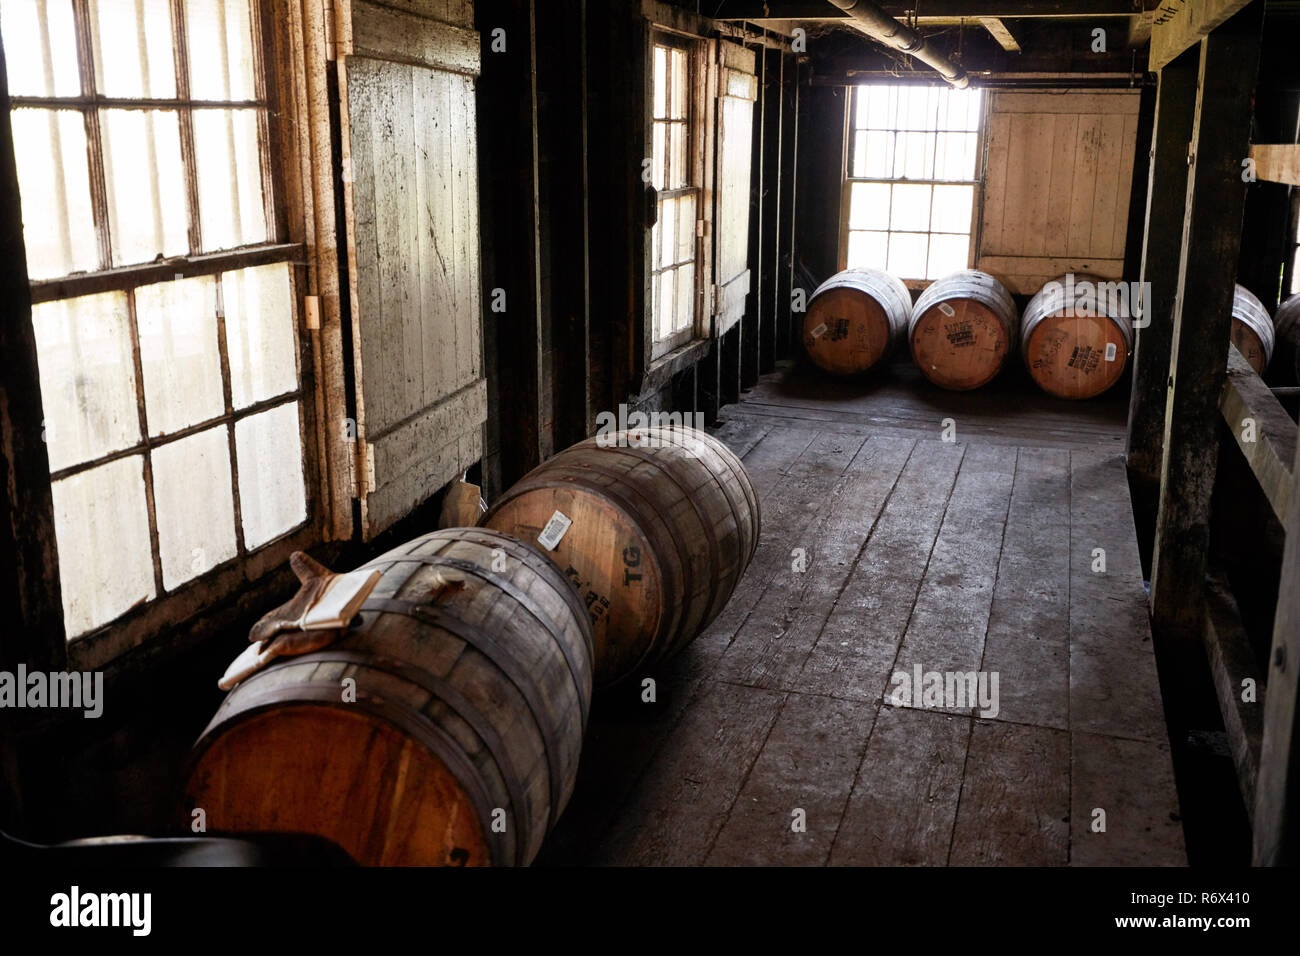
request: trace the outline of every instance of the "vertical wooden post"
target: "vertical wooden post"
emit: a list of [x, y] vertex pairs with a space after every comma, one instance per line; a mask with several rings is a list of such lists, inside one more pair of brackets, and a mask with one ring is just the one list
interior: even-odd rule
[[797, 138], [798, 73], [797, 58], [792, 54], [783, 54], [781, 58], [782, 82], [782, 103], [780, 229], [778, 266], [779, 274], [775, 295], [776, 337], [774, 348], [774, 361], [788, 356], [792, 349], [790, 308], [794, 257], [796, 168]]
[[1242, 176], [1242, 160], [1248, 155], [1252, 96], [1258, 64], [1264, 2], [1256, 0], [1201, 41], [1196, 111], [1174, 316], [1159, 503], [1153, 555], [1150, 597], [1154, 638], [1165, 645], [1175, 681], [1204, 659], [1201, 650], [1209, 507], [1218, 457], [1218, 398], [1225, 375], [1233, 295], [1246, 188]]
[[[1182, 248], [1191, 138], [1196, 104], [1200, 56], [1198, 46], [1188, 50], [1160, 71], [1153, 133], [1140, 278], [1151, 286], [1151, 301], [1143, 303], [1145, 327], [1137, 329], [1128, 426], [1127, 466], [1138, 490], [1155, 499], [1163, 456], [1164, 423], [1180, 256]], [[1154, 500], [1144, 503], [1150, 509]]]
[[771, 224], [767, 219], [768, 207], [764, 200], [764, 192], [771, 187], [772, 172], [768, 164], [767, 136], [769, 131], [766, 119], [771, 91], [767, 50], [761, 45], [756, 48], [755, 64], [758, 98], [753, 104], [750, 173], [748, 264], [750, 275], [750, 286], [743, 315], [739, 324], [741, 348], [740, 359], [740, 388], [748, 388], [757, 381], [760, 367], [760, 355], [769, 296], [766, 281], [770, 269], [768, 246], [765, 239]]

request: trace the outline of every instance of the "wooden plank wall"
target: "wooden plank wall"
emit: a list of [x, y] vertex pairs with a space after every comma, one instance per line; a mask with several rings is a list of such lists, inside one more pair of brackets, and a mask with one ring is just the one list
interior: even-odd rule
[[1001, 278], [1013, 292], [1032, 295], [1047, 281], [1067, 272], [1088, 273], [1119, 279], [1123, 270], [1140, 100], [1139, 91], [1077, 91], [995, 92], [989, 98], [986, 133], [986, 177], [976, 266]]

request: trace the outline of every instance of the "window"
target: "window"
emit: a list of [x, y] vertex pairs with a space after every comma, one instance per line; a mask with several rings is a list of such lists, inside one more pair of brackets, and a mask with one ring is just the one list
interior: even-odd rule
[[274, 187], [268, 75], [263, 62], [263, 12], [257, 0], [4, 0], [0, 19], [12, 105], [11, 120], [21, 196], [67, 636], [79, 637], [301, 527], [308, 520], [293, 262], [302, 258], [302, 246], [285, 244]]
[[689, 48], [675, 38], [657, 34], [653, 47], [653, 129], [652, 184], [658, 192], [656, 222], [652, 231], [652, 320], [655, 358], [689, 341], [695, 335], [697, 295], [697, 239], [696, 222], [699, 217], [699, 191], [694, 145], [692, 59]]
[[881, 83], [853, 86], [850, 107], [850, 135], [845, 182], [846, 217], [842, 256], [848, 267], [882, 268], [904, 279], [933, 279], [968, 267], [977, 186], [979, 137], [982, 104], [980, 90]]

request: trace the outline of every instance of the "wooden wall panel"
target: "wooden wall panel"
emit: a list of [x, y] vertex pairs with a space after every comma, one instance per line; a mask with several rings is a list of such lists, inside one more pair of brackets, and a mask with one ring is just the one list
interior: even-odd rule
[[1118, 279], [1123, 266], [1140, 98], [1138, 91], [1073, 93], [1049, 92], [991, 93], [987, 123], [984, 197], [976, 267], [1000, 276], [1015, 293], [1032, 294], [1045, 282], [1065, 271], [1091, 272]]
[[[340, 83], [344, 183], [357, 397], [358, 471], [364, 535], [369, 538], [409, 512], [476, 461], [481, 452], [481, 427], [487, 414], [482, 369], [474, 79], [480, 63], [476, 32], [385, 6], [353, 0], [340, 29]], [[412, 3], [407, 8], [463, 19], [460, 4]]]

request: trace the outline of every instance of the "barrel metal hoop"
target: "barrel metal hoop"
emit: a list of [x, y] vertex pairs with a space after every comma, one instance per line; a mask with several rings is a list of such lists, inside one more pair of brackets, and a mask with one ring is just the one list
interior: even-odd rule
[[[589, 703], [583, 689], [579, 663], [574, 660], [571, 649], [561, 635], [557, 624], [548, 617], [529, 596], [507, 579], [487, 576], [481, 567], [467, 560], [438, 555], [423, 557], [408, 557], [406, 561], [416, 562], [433, 567], [450, 566], [466, 572], [492, 585], [515, 600], [550, 634], [553, 642], [559, 649], [565, 661], [574, 685], [576, 697], [580, 703]], [[581, 616], [579, 620], [589, 620], [589, 612], [585, 607], [577, 611]], [[585, 735], [587, 715], [585, 706], [583, 712], [582, 728]], [[573, 590], [569, 585], [566, 578], [566, 589]]]
[[554, 826], [561, 794], [560, 774], [555, 755], [556, 747], [542, 718], [547, 712], [538, 696], [536, 687], [529, 682], [509, 653], [491, 636], [461, 620], [438, 609], [400, 599], [372, 597], [362, 604], [361, 610], [392, 613], [406, 616], [445, 630], [459, 638], [484, 655], [504, 673], [528, 704], [541, 735], [548, 767], [548, 780], [551, 797], [548, 813], [548, 831]]
[[427, 671], [389, 656], [338, 649], [327, 648], [312, 657], [322, 663], [338, 662], [357, 665], [391, 674], [418, 686], [446, 705], [472, 729], [484, 743], [500, 770], [512, 803], [512, 814], [519, 832], [517, 843], [517, 859], [531, 844], [533, 834], [519, 777], [502, 739], [495, 729], [461, 692], [445, 680]]

